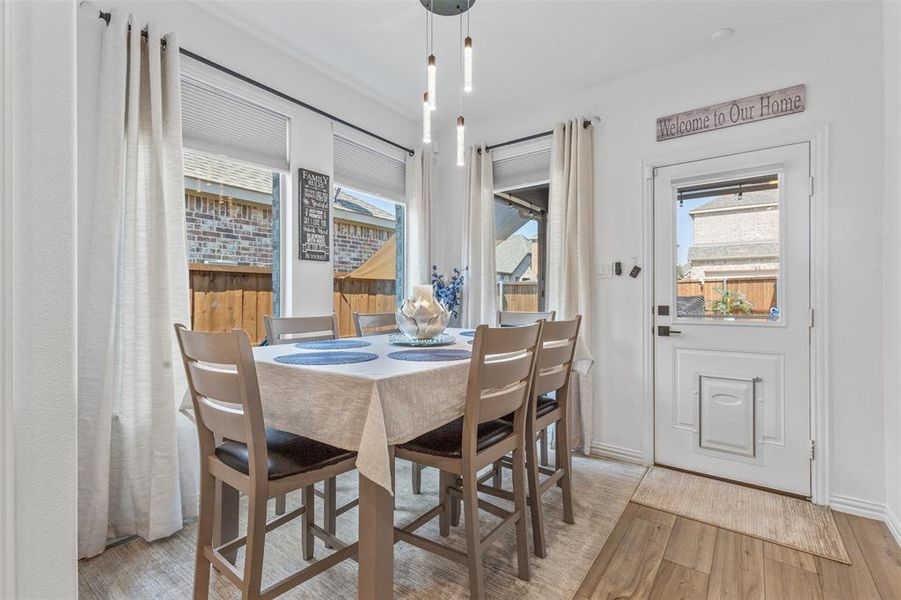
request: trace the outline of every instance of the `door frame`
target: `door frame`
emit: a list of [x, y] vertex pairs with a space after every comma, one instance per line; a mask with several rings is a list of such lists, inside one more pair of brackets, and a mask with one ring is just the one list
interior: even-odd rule
[[810, 437], [815, 443], [815, 453], [811, 465], [811, 501], [815, 504], [826, 505], [830, 504], [831, 450], [829, 431], [831, 420], [830, 400], [831, 392], [826, 369], [828, 362], [828, 304], [829, 254], [826, 242], [829, 189], [828, 167], [830, 123], [821, 123], [773, 135], [750, 137], [741, 141], [715, 142], [702, 149], [694, 148], [653, 154], [642, 161], [642, 210], [643, 238], [642, 249], [646, 271], [642, 287], [642, 304], [643, 308], [642, 333], [644, 424], [643, 463], [648, 466], [655, 463], [655, 419], [654, 278], [654, 169], [679, 164], [801, 143], [810, 143], [810, 174], [813, 184], [810, 206], [810, 302], [814, 312], [814, 324], [810, 331]]

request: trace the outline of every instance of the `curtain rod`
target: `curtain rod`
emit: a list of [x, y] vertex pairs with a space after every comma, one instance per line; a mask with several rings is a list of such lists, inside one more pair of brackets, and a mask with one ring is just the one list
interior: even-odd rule
[[[490, 151], [494, 149], [540, 138], [550, 136], [553, 134], [553, 130], [552, 130], [542, 132], [519, 138], [490, 145], [486, 146], [486, 150]], [[594, 117], [591, 119], [585, 119], [582, 123], [583, 128], [587, 129], [591, 125], [593, 120], [596, 119], [600, 120], [600, 117]], [[481, 155], [481, 147], [477, 152]]]
[[[406, 152], [411, 156], [415, 155], [414, 150], [406, 147], [340, 118], [325, 111], [251, 78], [184, 48], [180, 46], [179, 53], [237, 79], [333, 121]], [[103, 20], [109, 25], [111, 13], [99, 11], [99, 18]], [[144, 28], [141, 33], [143, 37], [147, 37], [147, 32]], [[165, 46], [165, 40], [162, 40], [162, 45]]]

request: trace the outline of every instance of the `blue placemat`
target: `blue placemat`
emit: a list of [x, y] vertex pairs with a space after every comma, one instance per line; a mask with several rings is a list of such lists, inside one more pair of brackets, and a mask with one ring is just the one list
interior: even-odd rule
[[465, 331], [459, 332], [459, 335], [467, 337], [474, 337], [475, 333], [474, 329], [469, 331]]
[[433, 348], [431, 349], [416, 349], [393, 352], [387, 355], [392, 359], [419, 362], [433, 362], [463, 360], [467, 360], [471, 358], [471, 352], [467, 350], [448, 348]]
[[468, 340], [467, 343], [471, 345], [474, 344], [474, 340]]
[[331, 351], [329, 352], [317, 352], [301, 353], [286, 355], [275, 357], [275, 362], [294, 365], [327, 365], [360, 363], [374, 360], [378, 358], [377, 354], [361, 352]]
[[332, 340], [323, 340], [302, 342], [294, 345], [298, 348], [313, 350], [333, 350], [359, 348], [371, 346], [371, 342], [363, 340], [349, 339], [336, 339]]

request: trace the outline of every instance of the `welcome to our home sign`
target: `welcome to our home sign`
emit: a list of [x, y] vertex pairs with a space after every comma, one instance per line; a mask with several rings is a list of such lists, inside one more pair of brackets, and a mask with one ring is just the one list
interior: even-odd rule
[[806, 106], [806, 86], [803, 84], [764, 93], [658, 118], [656, 128], [658, 142], [763, 120], [803, 112]]

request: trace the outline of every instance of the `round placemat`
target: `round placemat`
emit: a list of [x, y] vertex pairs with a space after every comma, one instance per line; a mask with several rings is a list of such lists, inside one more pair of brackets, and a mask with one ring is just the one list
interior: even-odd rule
[[459, 335], [467, 337], [474, 337], [476, 331], [472, 330], [468, 330], [470, 331], [465, 331], [459, 332]]
[[400, 351], [389, 353], [388, 357], [397, 360], [420, 362], [439, 362], [444, 361], [467, 360], [471, 358], [471, 352], [467, 350], [448, 348], [435, 348], [431, 349], [417, 349]]
[[331, 351], [329, 352], [315, 352], [291, 354], [275, 357], [274, 361], [282, 364], [299, 365], [314, 365], [314, 366], [358, 363], [371, 361], [378, 358], [377, 354], [362, 352]]
[[371, 342], [363, 340], [349, 339], [336, 339], [332, 340], [323, 340], [302, 342], [295, 344], [296, 348], [314, 350], [331, 350], [359, 348], [371, 346]]

